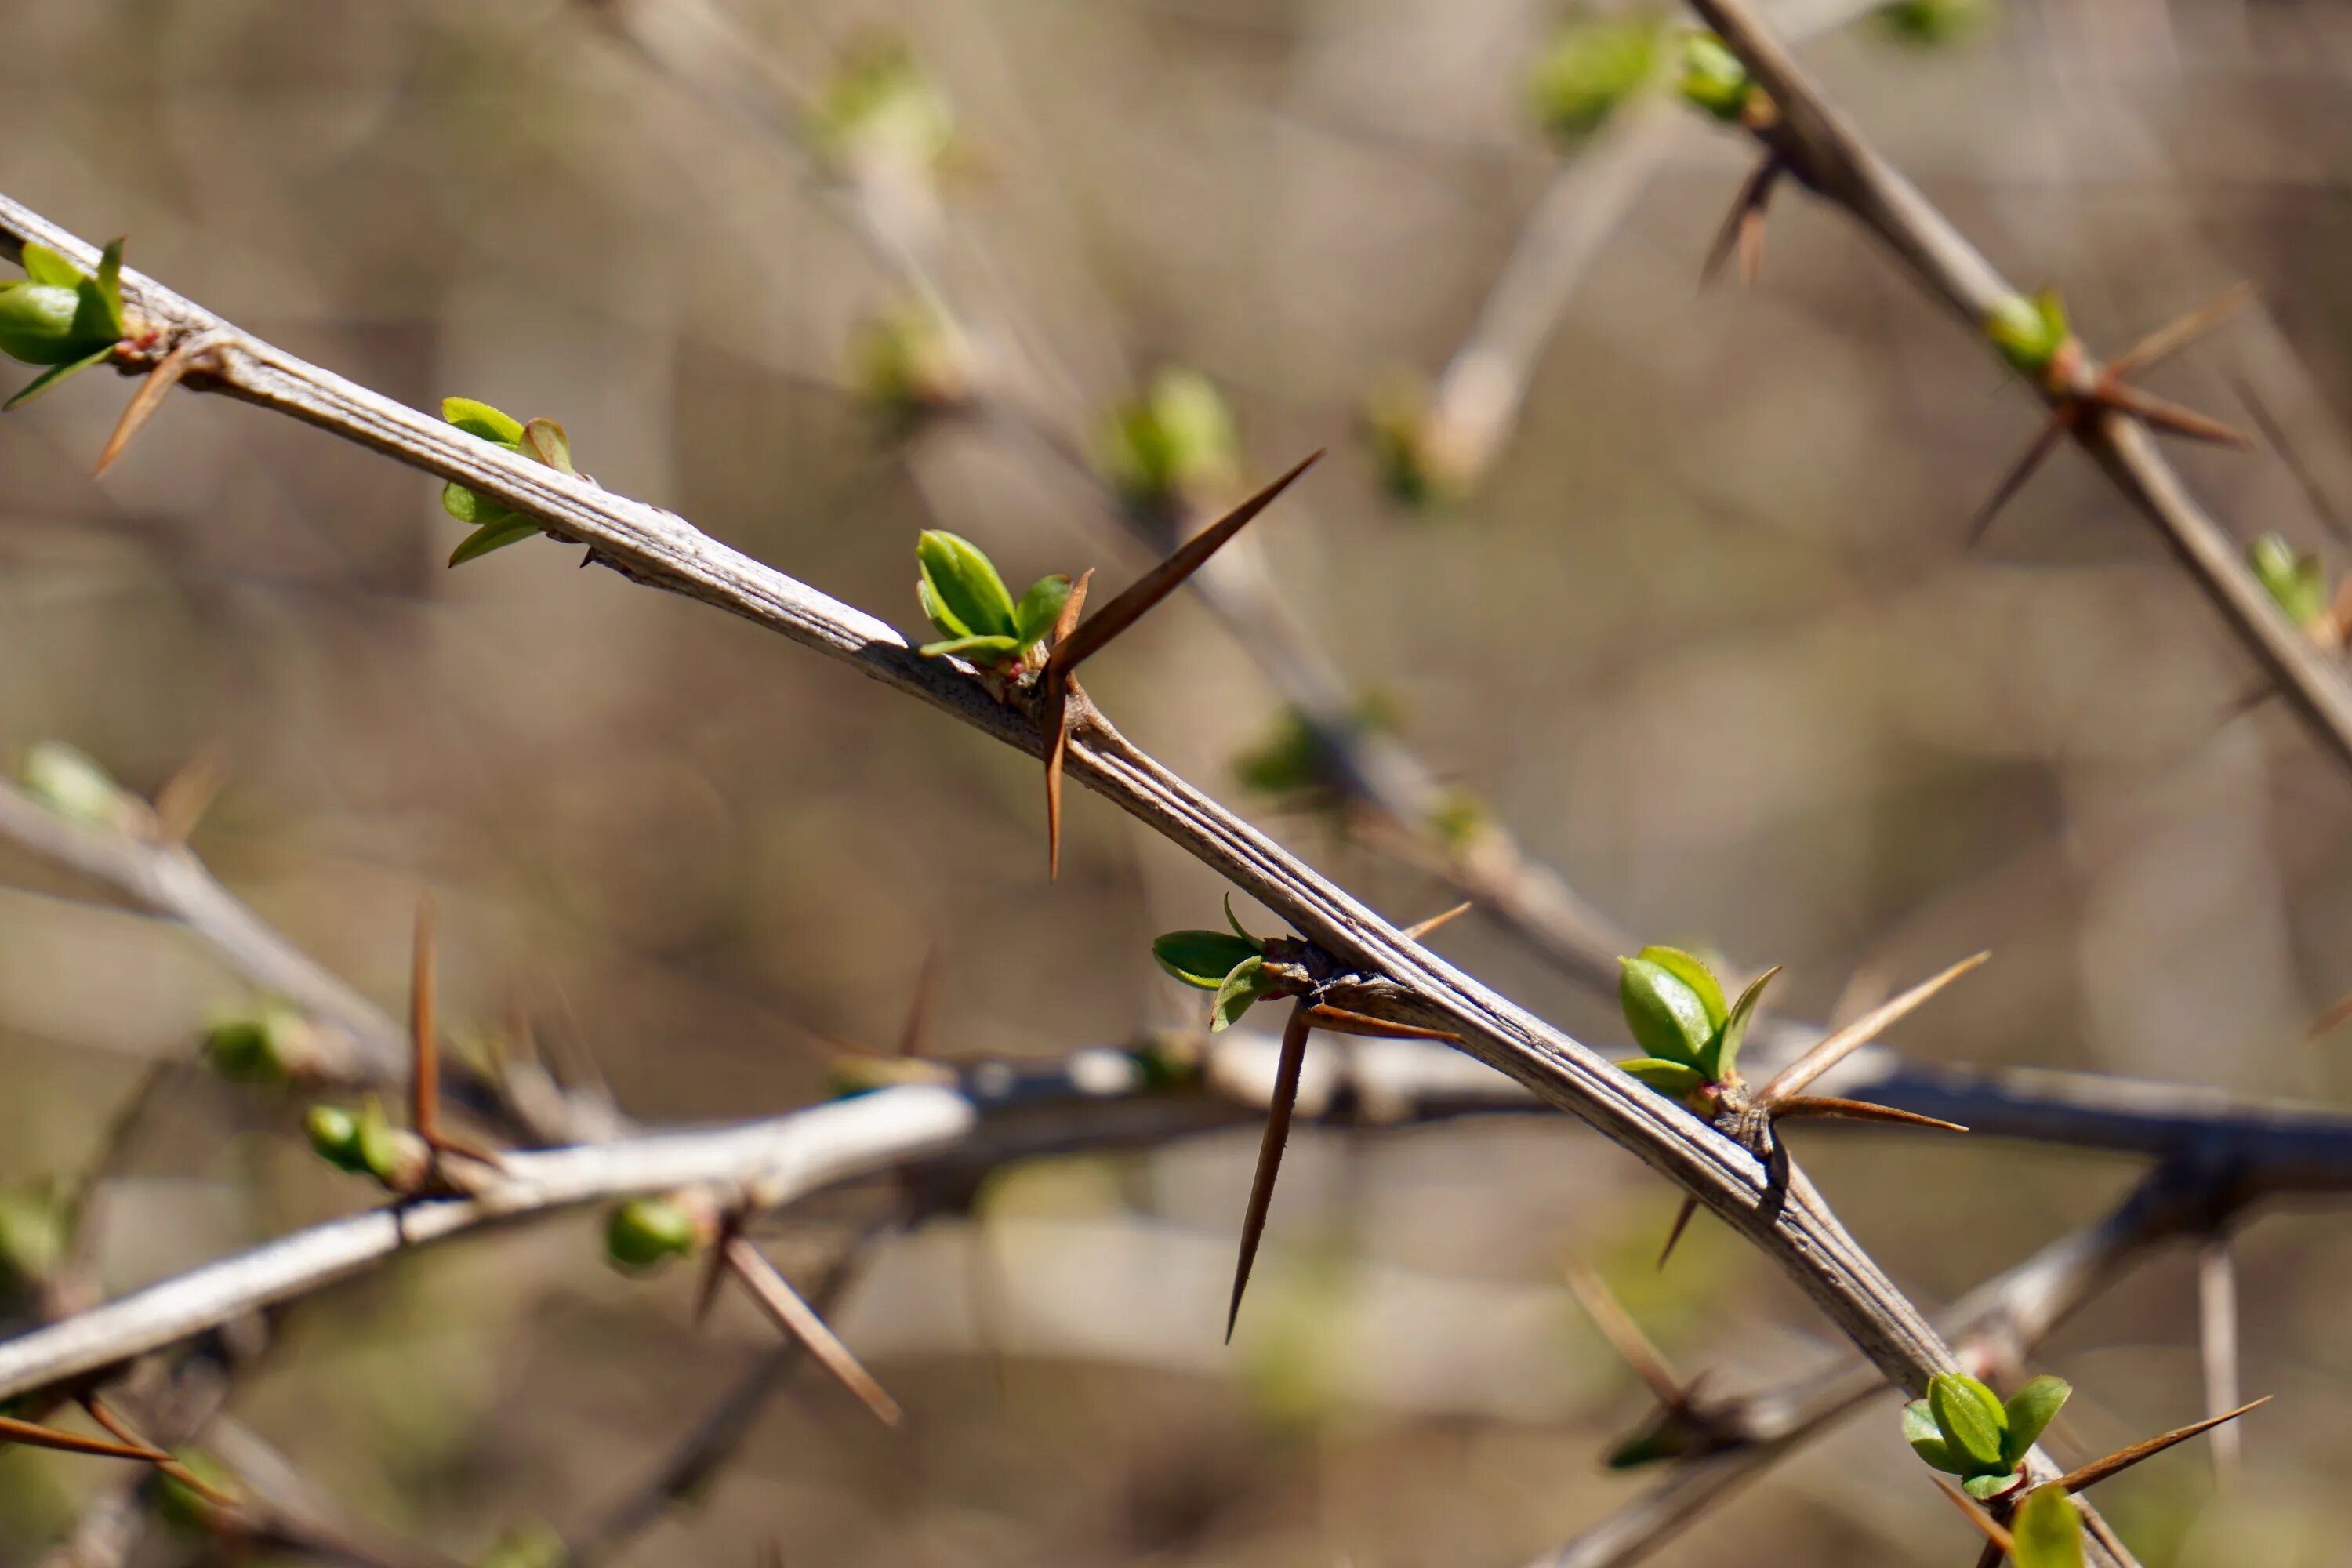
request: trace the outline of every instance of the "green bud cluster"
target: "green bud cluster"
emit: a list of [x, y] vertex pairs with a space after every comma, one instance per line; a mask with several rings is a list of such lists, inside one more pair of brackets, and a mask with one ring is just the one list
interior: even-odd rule
[[390, 1123], [380, 1102], [371, 1097], [356, 1112], [331, 1105], [314, 1105], [306, 1115], [305, 1128], [313, 1151], [331, 1164], [348, 1173], [372, 1178], [394, 1193], [410, 1193], [418, 1187], [429, 1164], [429, 1152], [417, 1135]]
[[908, 306], [866, 318], [851, 335], [847, 353], [847, 377], [860, 401], [902, 435], [931, 416], [961, 406], [971, 393], [971, 376], [967, 346], [952, 327], [926, 307]]
[[1745, 65], [1717, 34], [1695, 30], [1684, 36], [1678, 88], [1685, 100], [1717, 120], [1736, 124], [1748, 117], [1763, 94]]
[[1891, 0], [1874, 14], [1881, 31], [1895, 40], [1920, 47], [1936, 47], [1960, 41], [1979, 31], [1989, 19], [1992, 7], [1991, 0]]
[[[442, 401], [443, 419], [473, 436], [568, 474], [575, 474], [568, 437], [562, 426], [551, 419], [535, 418], [524, 424], [484, 402], [452, 396]], [[452, 518], [474, 529], [454, 550], [447, 563], [452, 568], [541, 531], [539, 522], [452, 480], [443, 487], [441, 507]]]
[[2345, 638], [2334, 615], [2326, 567], [2315, 555], [2297, 552], [2283, 536], [2273, 531], [2258, 537], [2246, 549], [2249, 567], [2288, 618], [2329, 647], [2342, 647]]
[[[1330, 758], [1325, 745], [1297, 710], [1285, 707], [1258, 741], [1237, 755], [1232, 764], [1236, 781], [1247, 791], [1277, 796], [1297, 796], [1328, 789], [1332, 782]], [[1392, 734], [1400, 727], [1400, 705], [1390, 693], [1367, 691], [1358, 701], [1351, 715], [1352, 727], [1366, 734]]]
[[1640, 1081], [1706, 1115], [1709, 1092], [1738, 1082], [1737, 1059], [1769, 975], [1752, 984], [1735, 1003], [1727, 1005], [1721, 984], [1703, 961], [1682, 950], [1653, 944], [1633, 958], [1621, 958], [1620, 1004], [1630, 1032], [1645, 1055], [1616, 1064]]
[[1235, 483], [1240, 472], [1238, 443], [1231, 411], [1213, 384], [1195, 371], [1171, 366], [1160, 372], [1145, 396], [1114, 409], [1102, 439], [1100, 460], [1105, 475], [1129, 505], [1142, 510], [1164, 510]]
[[1962, 1489], [1980, 1502], [2009, 1494], [2023, 1484], [2024, 1458], [2072, 1394], [2065, 1380], [2047, 1375], [2034, 1378], [2005, 1403], [1984, 1383], [1963, 1373], [1944, 1373], [1932, 1378], [1927, 1398], [1912, 1402], [1903, 1412], [1903, 1434], [1919, 1458], [1932, 1468], [1960, 1479]]
[[118, 238], [105, 248], [96, 275], [87, 276], [58, 253], [36, 242], [25, 243], [21, 255], [26, 277], [0, 285], [0, 352], [23, 363], [51, 367], [0, 406], [12, 409], [71, 376], [107, 359], [130, 334], [120, 284], [123, 241]]
[[1033, 583], [1016, 605], [989, 556], [969, 542], [951, 532], [929, 529], [918, 538], [919, 598], [923, 611], [942, 639], [922, 646], [919, 651], [927, 658], [952, 655], [1008, 674], [1043, 665], [1048, 639], [1072, 594], [1071, 579], [1062, 574], [1050, 574]]
[[925, 74], [901, 39], [883, 37], [866, 40], [822, 91], [810, 114], [810, 130], [816, 145], [838, 166], [881, 166], [929, 174], [947, 163], [958, 148], [957, 123], [950, 105]]
[[1426, 825], [1451, 855], [1465, 856], [1496, 827], [1492, 808], [1477, 796], [1458, 785], [1443, 788], [1427, 814]]
[[1467, 492], [1473, 478], [1459, 442], [1435, 411], [1426, 385], [1402, 380], [1374, 394], [1364, 405], [1360, 427], [1384, 487], [1398, 504], [1422, 510], [1442, 510], [1459, 503]]
[[1282, 989], [1264, 963], [1269, 943], [1244, 929], [1233, 912], [1229, 896], [1224, 907], [1230, 931], [1184, 930], [1160, 935], [1152, 944], [1153, 956], [1165, 972], [1185, 984], [1213, 992], [1211, 1033], [1220, 1032], [1231, 1026], [1256, 1002], [1279, 993]]
[[125, 832], [135, 831], [148, 821], [146, 804], [117, 783], [92, 757], [68, 743], [45, 740], [29, 748], [19, 768], [19, 779], [27, 792], [56, 814], [80, 823]]
[[646, 1273], [693, 1255], [709, 1241], [709, 1228], [698, 1207], [676, 1195], [635, 1197], [617, 1205], [608, 1215], [605, 1235], [606, 1257], [613, 1266], [629, 1274]]
[[206, 1057], [224, 1077], [238, 1082], [281, 1083], [306, 1077], [320, 1055], [316, 1028], [299, 1010], [279, 998], [263, 998], [252, 1004], [217, 1012], [207, 1025], [203, 1044]]
[[1564, 24], [1543, 53], [1531, 77], [1531, 95], [1538, 120], [1551, 135], [1566, 143], [1579, 141], [1593, 133], [1620, 104], [1647, 86], [1657, 74], [1661, 58], [1662, 28], [1657, 19], [1648, 16], [1580, 17]]
[[2030, 375], [2046, 375], [2073, 334], [2062, 300], [2055, 290], [2046, 290], [2032, 298], [2013, 294], [1997, 303], [1987, 316], [1986, 332], [2003, 357], [2013, 366]]

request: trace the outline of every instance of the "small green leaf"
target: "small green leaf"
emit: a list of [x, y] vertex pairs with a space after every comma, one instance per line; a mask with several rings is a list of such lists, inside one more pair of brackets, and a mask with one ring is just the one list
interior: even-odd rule
[[575, 474], [568, 437], [562, 426], [551, 419], [538, 417], [526, 424], [518, 446], [521, 454], [566, 474]]
[[1221, 1032], [1237, 1021], [1247, 1009], [1273, 990], [1273, 982], [1265, 973], [1264, 958], [1254, 953], [1233, 969], [1220, 984], [1213, 1004], [1211, 1033]]
[[1265, 942], [1241, 924], [1234, 910], [1231, 893], [1227, 892], [1223, 898], [1223, 910], [1229, 927], [1237, 937], [1251, 944], [1253, 948], [1262, 952]]
[[2006, 1494], [2022, 1483], [2023, 1478], [2018, 1474], [2012, 1472], [1976, 1475], [1962, 1480], [1962, 1489], [1970, 1497], [1982, 1501]]
[[1986, 331], [1997, 348], [2012, 365], [2032, 375], [2044, 373], [2072, 333], [2062, 301], [2055, 290], [2046, 290], [2032, 299], [2015, 294], [1998, 301], [1988, 316]]
[[18, 773], [26, 790], [50, 810], [77, 822], [121, 829], [135, 821], [137, 802], [91, 756], [68, 743], [53, 740], [37, 742], [26, 751]]
[[0, 405], [0, 412], [5, 412], [23, 405], [58, 384], [109, 359], [113, 352], [113, 344], [109, 342], [79, 360], [57, 365], [37, 378]]
[[1039, 579], [1026, 591], [1014, 610], [1014, 638], [1024, 648], [1050, 636], [1073, 590], [1070, 578], [1059, 574]]
[[2021, 1461], [2071, 1394], [2071, 1385], [2062, 1378], [2045, 1374], [2031, 1380], [2006, 1402], [2002, 1461], [2012, 1467]]
[[1964, 1476], [1970, 1468], [1964, 1459], [1955, 1455], [1941, 1433], [1926, 1400], [1916, 1400], [1905, 1406], [1902, 1422], [1904, 1436], [1919, 1458], [1933, 1468], [1958, 1476]]
[[363, 1106], [357, 1121], [355, 1148], [364, 1170], [388, 1187], [401, 1187], [408, 1163], [405, 1136], [386, 1120], [380, 1103], [372, 1100]]
[[1630, 1031], [1648, 1057], [1693, 1064], [1716, 1030], [1701, 994], [1674, 972], [1646, 958], [1621, 959], [1620, 1001]]
[[2326, 620], [2329, 608], [2325, 566], [2314, 556], [2298, 554], [2284, 537], [2274, 532], [2260, 536], [2248, 547], [2247, 555], [2251, 569], [2283, 611], [2298, 626], [2310, 626]]
[[1685, 100], [1717, 120], [1728, 122], [1738, 121], [1746, 110], [1753, 85], [1746, 66], [1720, 37], [1711, 32], [1695, 31], [1685, 37], [1679, 88]]
[[1966, 1458], [1973, 1469], [1990, 1469], [2001, 1465], [2006, 1413], [1997, 1395], [1981, 1382], [1964, 1373], [1938, 1373], [1931, 1380], [1927, 1403], [1938, 1428], [1955, 1452]]
[[463, 397], [444, 398], [441, 407], [445, 421], [478, 437], [519, 450], [526, 426], [503, 412], [485, 403]]
[[460, 542], [449, 557], [448, 567], [454, 568], [499, 549], [534, 536], [541, 531], [534, 520], [508, 513], [509, 521], [486, 522]]
[[81, 281], [82, 275], [73, 264], [58, 252], [37, 242], [27, 242], [23, 247], [22, 266], [31, 282], [72, 289]]
[[124, 237], [118, 237], [104, 247], [95, 282], [105, 305], [109, 335], [119, 341], [126, 331], [121, 280], [121, 265], [125, 244]]
[[1667, 946], [1654, 944], [1643, 948], [1637, 956], [1668, 970], [1687, 985], [1700, 997], [1711, 1028], [1721, 1026], [1727, 1016], [1727, 1002], [1718, 980], [1704, 962], [1687, 952]]
[[1774, 969], [1759, 977], [1741, 994], [1718, 1030], [1699, 1053], [1696, 1066], [1713, 1082], [1723, 1082], [1734, 1077], [1738, 1057], [1759, 1006], [1763, 993], [1778, 971]]
[[77, 289], [13, 280], [0, 289], [0, 352], [28, 364], [54, 365], [87, 355], [91, 347], [81, 345], [74, 333], [74, 320], [79, 308]]
[[359, 1120], [352, 1113], [339, 1107], [322, 1104], [311, 1107], [305, 1117], [306, 1132], [313, 1151], [330, 1163], [351, 1173], [364, 1174], [368, 1169], [359, 1144]]
[[1194, 987], [1215, 991], [1239, 964], [1261, 955], [1257, 944], [1220, 931], [1185, 930], [1167, 933], [1156, 939], [1151, 947], [1156, 961], [1173, 977]]
[[950, 655], [964, 658], [979, 664], [991, 665], [1010, 660], [1021, 651], [1022, 644], [1013, 637], [998, 636], [967, 636], [922, 645], [918, 651], [924, 658], [935, 658]]
[[919, 578], [917, 585], [919, 600], [926, 616], [943, 637], [950, 639], [965, 637], [974, 635], [970, 628], [960, 622], [933, 592], [929, 582]]
[[72, 328], [77, 341], [89, 343], [105, 342], [110, 344], [124, 336], [124, 325], [119, 278], [122, 243], [119, 238], [106, 247], [97, 276], [79, 280], [76, 286], [77, 308]]
[[2083, 1527], [2079, 1512], [2061, 1487], [2046, 1484], [2031, 1493], [2019, 1509], [2011, 1526], [2013, 1539], [2012, 1558], [2015, 1568], [2084, 1568]]
[[919, 537], [918, 557], [923, 578], [937, 604], [970, 635], [1013, 637], [1015, 631], [1014, 605], [1002, 578], [985, 553], [961, 537], [940, 530], [926, 530]]
[[1684, 1099], [1707, 1085], [1709, 1080], [1696, 1068], [1684, 1063], [1645, 1058], [1622, 1060], [1614, 1064], [1647, 1086], [1676, 1100]]
[[503, 522], [516, 515], [510, 509], [457, 482], [451, 481], [444, 485], [440, 499], [443, 510], [456, 521], [478, 526]]
[[1659, 58], [1658, 21], [1647, 16], [1582, 19], [1564, 26], [1538, 62], [1530, 85], [1536, 113], [1548, 131], [1564, 142], [1574, 142], [1595, 132], [1617, 106], [1643, 87], [1655, 75]]

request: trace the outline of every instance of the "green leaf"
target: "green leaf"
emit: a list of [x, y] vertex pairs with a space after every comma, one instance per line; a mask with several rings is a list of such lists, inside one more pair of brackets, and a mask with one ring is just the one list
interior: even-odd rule
[[359, 1121], [352, 1113], [338, 1107], [321, 1104], [311, 1107], [306, 1116], [306, 1133], [315, 1152], [335, 1167], [355, 1174], [366, 1173], [366, 1164], [359, 1148]]
[[445, 421], [478, 437], [519, 450], [526, 426], [503, 412], [485, 403], [463, 397], [449, 397], [443, 400], [441, 407]]
[[521, 454], [566, 474], [575, 474], [567, 434], [560, 424], [551, 419], [541, 417], [530, 420], [524, 427], [518, 447]]
[[1184, 930], [1167, 933], [1154, 940], [1152, 950], [1155, 960], [1173, 977], [1194, 987], [1214, 991], [1239, 964], [1261, 955], [1257, 944], [1220, 931]]
[[23, 247], [22, 266], [32, 283], [73, 289], [81, 281], [82, 275], [75, 266], [61, 254], [37, 242], [27, 242]]
[[2006, 1414], [2000, 1399], [1983, 1383], [1964, 1373], [1938, 1373], [1931, 1380], [1927, 1402], [1935, 1422], [1954, 1451], [1967, 1459], [1973, 1469], [1990, 1469], [2001, 1465]]
[[1711, 1082], [1722, 1082], [1731, 1078], [1736, 1070], [1737, 1058], [1765, 990], [1777, 973], [1777, 969], [1761, 975], [1744, 991], [1716, 1034], [1700, 1051], [1696, 1064]]
[[1902, 1422], [1904, 1436], [1919, 1458], [1933, 1468], [1955, 1475], [1965, 1475], [1969, 1468], [1965, 1461], [1953, 1454], [1932, 1415], [1927, 1400], [1916, 1400], [1905, 1406]]
[[119, 237], [105, 247], [96, 276], [77, 285], [80, 302], [76, 320], [76, 329], [92, 341], [118, 342], [126, 334], [120, 279], [124, 241]]
[[1251, 944], [1254, 949], [1263, 952], [1265, 942], [1241, 924], [1233, 909], [1231, 894], [1227, 892], [1223, 898], [1223, 910], [1229, 927], [1236, 936]]
[[0, 412], [9, 411], [24, 405], [60, 383], [109, 359], [113, 352], [113, 345], [110, 342], [81, 359], [55, 366], [39, 376], [0, 405]]
[[1596, 131], [1619, 104], [1647, 83], [1655, 73], [1659, 57], [1659, 26], [1650, 16], [1581, 20], [1564, 26], [1538, 62], [1530, 86], [1536, 111], [1547, 129], [1562, 140], [1572, 141]]
[[462, 540], [450, 555], [447, 566], [454, 568], [493, 552], [533, 536], [541, 531], [534, 520], [509, 515], [513, 520], [486, 522]]
[[1005, 586], [990, 559], [969, 542], [946, 531], [926, 530], [919, 536], [918, 562], [933, 597], [968, 634], [1011, 637], [1015, 633], [1014, 605]]
[[1710, 1081], [1696, 1068], [1684, 1063], [1644, 1058], [1619, 1061], [1615, 1065], [1647, 1086], [1676, 1100], [1682, 1100], [1706, 1086]]
[[625, 1272], [642, 1273], [692, 1253], [701, 1240], [694, 1217], [682, 1204], [667, 1197], [640, 1197], [625, 1201], [613, 1210], [607, 1221], [606, 1247], [608, 1260]]
[[441, 504], [445, 512], [457, 521], [476, 525], [491, 525], [502, 523], [517, 515], [509, 508], [455, 481], [446, 483], [441, 494]]
[[956, 637], [923, 645], [918, 650], [922, 657], [934, 658], [950, 655], [965, 658], [978, 664], [990, 665], [1010, 659], [1020, 652], [1022, 644], [1013, 637], [984, 635]]
[[1621, 959], [1620, 1002], [1633, 1037], [1648, 1057], [1693, 1064], [1716, 1030], [1700, 993], [1669, 969], [1645, 958]]
[[2002, 1460], [2011, 1467], [2021, 1462], [2071, 1394], [2071, 1384], [2062, 1378], [2045, 1374], [2031, 1380], [2006, 1402]]
[[917, 586], [919, 600], [926, 616], [944, 638], [960, 638], [974, 635], [970, 628], [960, 622], [933, 592], [928, 581], [919, 579]]
[[1961, 1482], [1962, 1489], [1970, 1497], [1982, 1501], [2005, 1494], [2021, 1484], [2023, 1478], [2018, 1474], [2012, 1472], [1979, 1475], [1968, 1478]]
[[0, 352], [24, 363], [47, 365], [65, 363], [89, 353], [89, 346], [81, 346], [74, 332], [74, 321], [79, 306], [79, 294], [72, 289], [14, 280], [0, 289]]
[[2081, 1516], [2062, 1488], [2049, 1484], [2036, 1489], [2021, 1504], [2011, 1525], [2013, 1540], [2012, 1559], [2016, 1568], [2083, 1568], [2084, 1558]]
[[1024, 649], [1050, 636], [1071, 594], [1072, 583], [1068, 576], [1057, 574], [1042, 578], [1029, 587], [1014, 609], [1014, 637]]
[[1637, 956], [1668, 970], [1687, 985], [1699, 996], [1712, 1028], [1721, 1026], [1727, 1015], [1726, 998], [1717, 979], [1704, 962], [1687, 952], [1668, 946], [1654, 944], [1643, 948]]
[[1272, 990], [1274, 983], [1266, 973], [1263, 958], [1254, 954], [1232, 969], [1219, 986], [1213, 1004], [1211, 1033], [1221, 1032], [1238, 1020], [1246, 1010]]

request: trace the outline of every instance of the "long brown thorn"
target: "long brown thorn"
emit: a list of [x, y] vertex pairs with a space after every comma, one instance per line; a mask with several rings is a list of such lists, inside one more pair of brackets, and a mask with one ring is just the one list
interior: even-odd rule
[[782, 1328], [793, 1334], [886, 1425], [895, 1426], [904, 1418], [902, 1410], [809, 1304], [749, 1240], [739, 1236], [728, 1240], [724, 1248], [727, 1264], [750, 1289], [760, 1304]]
[[2053, 1483], [2071, 1494], [2082, 1491], [2174, 1446], [2236, 1418], [2269, 1402], [2273, 1396], [2267, 1395], [2230, 1411], [2170, 1431], [2132, 1446], [2069, 1472]]
[[1309, 1031], [1308, 1006], [1303, 1003], [1294, 1007], [1283, 1032], [1276, 1078], [1268, 1107], [1268, 1114], [1244, 1214], [1225, 1338], [1229, 1344], [1263, 1233], [1276, 1181], [1294, 1113]]

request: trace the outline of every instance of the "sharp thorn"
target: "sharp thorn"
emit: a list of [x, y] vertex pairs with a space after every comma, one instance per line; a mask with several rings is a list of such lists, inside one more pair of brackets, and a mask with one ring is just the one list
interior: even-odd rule
[[1970, 1521], [1984, 1536], [1989, 1545], [2005, 1555], [2012, 1548], [2011, 1532], [1949, 1481], [1939, 1476], [1933, 1479], [1940, 1490]]
[[98, 1457], [127, 1458], [156, 1463], [169, 1460], [170, 1455], [145, 1445], [89, 1437], [12, 1417], [0, 1417], [0, 1445], [15, 1444]]
[[1434, 1040], [1461, 1044], [1461, 1037], [1455, 1033], [1381, 1019], [1323, 1004], [1306, 1005], [1305, 1013], [1311, 1026], [1333, 1033], [1364, 1037], [1416, 1040]]
[[1710, 287], [1736, 249], [1740, 258], [1743, 286], [1752, 287], [1760, 269], [1765, 219], [1769, 197], [1782, 170], [1779, 158], [1768, 154], [1744, 177], [1702, 263], [1701, 288]]
[[1324, 455], [1319, 449], [1192, 537], [1127, 588], [1091, 618], [1075, 626], [1055, 647], [1049, 658], [1049, 670], [1057, 664], [1064, 672], [1071, 672], [1140, 618], [1188, 578]]
[[1877, 1104], [1837, 1098], [1794, 1096], [1769, 1102], [1768, 1107], [1775, 1120], [1808, 1117], [1877, 1121], [1965, 1133], [1969, 1130], [1961, 1124]]
[[1562, 1264], [1568, 1285], [1601, 1335], [1642, 1381], [1663, 1406], [1678, 1409], [1688, 1403], [1689, 1388], [1598, 1275], [1572, 1256]]
[[2021, 457], [2016, 460], [1970, 521], [1965, 541], [1970, 550], [1979, 543], [1996, 518], [2073, 427], [2074, 417], [2071, 403], [2053, 411]]
[[2118, 377], [2152, 367], [2221, 323], [2254, 299], [2257, 292], [2251, 283], [2239, 283], [2203, 305], [2147, 334], [2107, 363], [2106, 374]]
[[762, 1254], [746, 1239], [739, 1236], [729, 1241], [723, 1250], [728, 1263], [780, 1327], [794, 1336], [885, 1424], [896, 1427], [904, 1418], [900, 1408], [817, 1313]]
[[1238, 1313], [1263, 1234], [1276, 1181], [1295, 1109], [1310, 1027], [1307, 1006], [1295, 1005], [1283, 1032], [1275, 1085], [1269, 1101], [1267, 1118], [1244, 1218], [1225, 1337], [1229, 1344], [1238, 1318]]
[[1045, 763], [1045, 782], [1049, 845], [1049, 882], [1057, 882], [1061, 839], [1064, 770], [1070, 735], [1067, 713], [1067, 674], [1049, 661], [1044, 679], [1046, 715], [1054, 730]]
[[1464, 901], [1440, 913], [1404, 928], [1402, 934], [1410, 940], [1419, 941], [1451, 922], [1475, 907], [1472, 901]]
[[438, 1070], [435, 1010], [435, 936], [433, 910], [429, 895], [419, 895], [414, 931], [411, 1002], [412, 1046], [412, 1127], [430, 1146], [438, 1140]]
[[1699, 1203], [1696, 1196], [1685, 1196], [1671, 1226], [1660, 1253], [1655, 1266], [1658, 1270], [1663, 1271], [1696, 1210]]
[[2140, 420], [2155, 430], [2209, 444], [2243, 448], [2252, 446], [2251, 439], [2236, 429], [2188, 408], [2109, 377], [2103, 379], [2095, 398], [2102, 405]]
[[92, 478], [102, 477], [128, 447], [129, 443], [149, 420], [165, 396], [194, 366], [195, 360], [214, 347], [211, 334], [197, 331], [184, 338], [144, 378], [121, 415], [94, 466]]
[[935, 941], [926, 949], [894, 1054], [901, 1058], [919, 1058], [929, 1055], [929, 1024], [939, 984], [939, 946]]
[[740, 1208], [730, 1206], [722, 1214], [698, 1277], [692, 1309], [692, 1320], [698, 1324], [707, 1321], [730, 1264], [731, 1245], [741, 1234], [743, 1214]]
[[216, 798], [228, 775], [226, 750], [215, 742], [201, 746], [158, 790], [152, 805], [156, 841], [173, 846], [184, 844]]
[[2071, 1494], [2082, 1491], [2174, 1446], [2236, 1418], [2269, 1402], [2272, 1396], [2266, 1395], [2231, 1411], [2186, 1426], [2126, 1448], [2070, 1472], [2053, 1483]]
[[1912, 1012], [1954, 981], [1987, 961], [1990, 953], [1980, 952], [1960, 962], [1883, 1005], [1822, 1040], [1770, 1079], [1754, 1097], [1757, 1103], [1769, 1107], [1775, 1101], [1795, 1096], [1858, 1047], [1868, 1043], [1895, 1022]]

